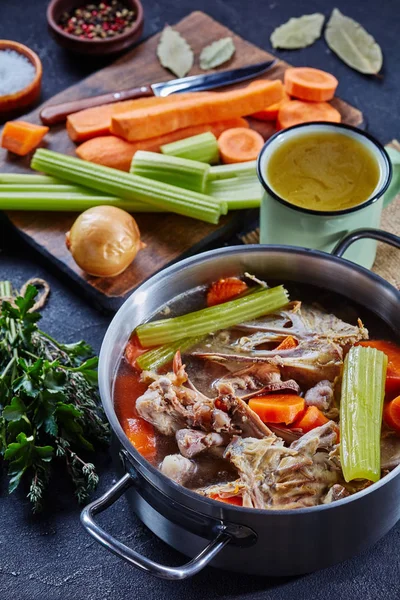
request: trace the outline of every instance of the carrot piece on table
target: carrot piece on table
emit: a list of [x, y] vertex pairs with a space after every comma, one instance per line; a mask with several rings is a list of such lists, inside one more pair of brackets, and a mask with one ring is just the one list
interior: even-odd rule
[[287, 94], [299, 99], [316, 102], [321, 102], [331, 100], [334, 96], [339, 81], [331, 74], [318, 69], [306, 67], [298, 67], [296, 68], [288, 68], [284, 74], [284, 84]]
[[227, 504], [238, 506], [242, 506], [243, 505], [242, 500], [243, 499], [239, 496], [224, 497], [217, 494], [214, 494], [209, 497], [213, 499]]
[[270, 394], [270, 395], [249, 399], [249, 406], [260, 418], [264, 423], [283, 423], [287, 425], [294, 422], [299, 415], [304, 411], [305, 403], [304, 399], [299, 396], [292, 394]]
[[113, 115], [111, 129], [112, 133], [130, 141], [140, 140], [165, 134], [186, 127], [243, 116], [250, 115], [281, 99], [283, 92], [282, 82], [278, 80], [269, 81], [265, 80], [260, 80], [246, 87], [224, 92], [215, 92], [200, 99], [196, 98], [187, 100], [181, 103], [174, 103], [133, 110], [120, 114]]
[[140, 369], [136, 363], [136, 359], [148, 350], [142, 347], [138, 338], [135, 333], [130, 339], [127, 344], [125, 350], [125, 358], [131, 367], [139, 371]]
[[160, 136], [136, 142], [129, 142], [118, 137], [111, 135], [91, 138], [79, 146], [76, 150], [78, 157], [87, 161], [129, 172], [132, 159], [137, 150], [145, 150], [155, 152], [159, 152], [162, 145], [206, 132], [211, 132], [218, 138], [224, 130], [236, 127], [241, 127], [248, 128], [250, 124], [243, 118], [239, 117], [230, 120], [204, 124], [182, 129]]
[[253, 114], [250, 116], [258, 120], [275, 121], [278, 115], [279, 110], [282, 105], [286, 102], [290, 101], [290, 97], [284, 90], [283, 97], [280, 101], [265, 108], [264, 109]]
[[211, 285], [207, 293], [207, 306], [212, 306], [220, 304], [232, 299], [246, 291], [248, 288], [247, 284], [238, 278], [234, 277], [228, 277], [217, 281], [212, 284]]
[[289, 335], [279, 344], [275, 350], [286, 350], [295, 348], [298, 344], [298, 342], [294, 337]]
[[66, 128], [71, 140], [75, 142], [82, 142], [94, 137], [106, 135], [111, 133], [111, 121], [113, 115], [136, 109], [179, 102], [189, 99], [204, 97], [212, 92], [193, 92], [174, 95], [166, 97], [159, 97], [155, 96], [123, 101], [87, 109], [72, 114], [67, 117]]
[[297, 100], [293, 100], [283, 104], [279, 110], [277, 120], [277, 128], [282, 129], [303, 123], [316, 121], [337, 122], [341, 122], [341, 115], [335, 108], [328, 103], [324, 102], [309, 102]]
[[118, 375], [115, 381], [114, 388], [114, 400], [116, 412], [122, 428], [132, 444], [142, 456], [149, 460], [154, 459], [156, 455], [156, 439], [153, 426], [138, 415], [135, 404], [138, 397], [144, 393], [147, 388], [146, 384], [140, 382], [138, 372], [127, 375]]
[[387, 355], [388, 359], [387, 371], [385, 387], [386, 399], [390, 400], [400, 394], [400, 346], [393, 342], [382, 340], [369, 340], [367, 341], [359, 342], [358, 345], [375, 348], [383, 352]]
[[252, 161], [256, 159], [264, 144], [264, 139], [259, 133], [251, 129], [233, 128], [223, 132], [218, 139], [218, 146], [221, 158], [224, 163], [235, 163]]
[[306, 410], [304, 414], [293, 424], [293, 427], [300, 429], [305, 433], [328, 422], [330, 420], [315, 406], [309, 406]]
[[49, 130], [49, 128], [45, 126], [41, 126], [22, 121], [9, 121], [4, 125], [1, 143], [2, 147], [20, 156], [24, 156], [37, 147]]
[[383, 418], [387, 425], [398, 433], [400, 433], [400, 396], [398, 396], [392, 400], [384, 405], [383, 414]]

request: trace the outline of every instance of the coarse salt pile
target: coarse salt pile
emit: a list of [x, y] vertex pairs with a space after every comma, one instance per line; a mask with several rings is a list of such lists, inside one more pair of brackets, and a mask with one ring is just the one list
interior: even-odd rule
[[0, 96], [13, 94], [23, 89], [33, 81], [36, 71], [32, 63], [23, 55], [13, 50], [6, 49], [0, 51]]

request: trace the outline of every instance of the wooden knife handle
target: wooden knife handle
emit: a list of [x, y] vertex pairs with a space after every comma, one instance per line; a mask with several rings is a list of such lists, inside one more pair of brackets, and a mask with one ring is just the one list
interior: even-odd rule
[[53, 125], [64, 121], [68, 115], [79, 111], [85, 109], [121, 101], [154, 95], [153, 91], [150, 86], [142, 86], [140, 87], [113, 93], [109, 93], [55, 105], [50, 105], [43, 108], [40, 113], [40, 117], [44, 125]]

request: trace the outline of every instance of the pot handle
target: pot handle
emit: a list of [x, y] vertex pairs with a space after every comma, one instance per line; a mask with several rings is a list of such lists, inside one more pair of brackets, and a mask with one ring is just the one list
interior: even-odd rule
[[135, 484], [130, 474], [126, 473], [119, 481], [99, 498], [86, 506], [81, 513], [81, 522], [86, 531], [108, 550], [141, 570], [159, 578], [170, 580], [183, 580], [196, 574], [204, 568], [231, 540], [231, 535], [226, 532], [222, 525], [214, 540], [209, 543], [197, 556], [182, 566], [176, 567], [168, 567], [155, 562], [143, 556], [116, 539], [95, 522], [94, 516], [108, 508], [126, 491]]
[[332, 255], [339, 257], [341, 257], [352, 244], [358, 240], [366, 238], [373, 239], [386, 243], [400, 249], [400, 237], [389, 232], [377, 229], [370, 228], [368, 229], [358, 229], [348, 234], [341, 240], [337, 244], [332, 251]]

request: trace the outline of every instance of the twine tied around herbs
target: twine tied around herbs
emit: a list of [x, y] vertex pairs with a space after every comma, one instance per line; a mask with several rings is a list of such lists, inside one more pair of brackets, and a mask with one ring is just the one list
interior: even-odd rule
[[47, 281], [41, 278], [33, 277], [35, 278], [31, 278], [24, 283], [19, 292], [15, 295], [10, 296], [0, 295], [0, 305], [3, 301], [7, 301], [13, 306], [15, 306], [15, 300], [17, 296], [24, 296], [29, 285], [32, 285], [42, 290], [37, 300], [29, 312], [34, 312], [42, 309], [47, 301], [48, 297], [50, 293], [50, 286]]

